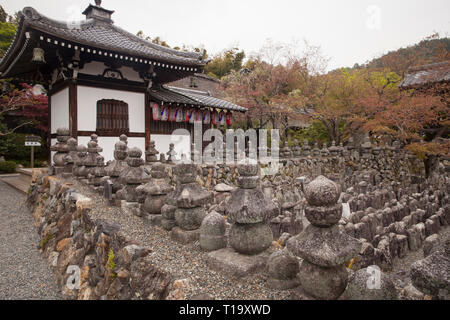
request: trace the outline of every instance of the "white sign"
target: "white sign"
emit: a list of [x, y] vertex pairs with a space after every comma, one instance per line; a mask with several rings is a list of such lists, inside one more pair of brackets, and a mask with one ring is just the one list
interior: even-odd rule
[[36, 142], [26, 141], [25, 144], [25, 146], [31, 147], [29, 146], [35, 146], [40, 147], [41, 145], [41, 143], [40, 142]]

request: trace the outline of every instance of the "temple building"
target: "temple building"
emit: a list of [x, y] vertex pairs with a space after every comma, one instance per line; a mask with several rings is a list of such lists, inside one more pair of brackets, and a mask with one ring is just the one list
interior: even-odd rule
[[86, 17], [85, 21], [73, 22], [57, 21], [44, 16], [31, 7], [24, 8], [19, 14], [19, 24], [13, 41], [0, 63], [0, 78], [16, 78], [29, 84], [44, 85], [49, 97], [49, 119], [51, 134], [51, 145], [55, 143], [56, 130], [61, 127], [69, 128], [71, 136], [77, 139], [79, 144], [86, 144], [94, 132], [99, 136], [99, 144], [103, 147], [105, 160], [112, 160], [114, 145], [121, 134], [127, 134], [129, 147], [138, 147], [143, 150], [148, 148], [150, 140], [156, 141], [156, 148], [162, 153], [167, 153], [173, 130], [186, 129], [186, 134], [179, 134], [175, 152], [189, 155], [194, 121], [203, 121], [203, 130], [213, 127], [226, 127], [231, 125], [233, 112], [247, 112], [244, 108], [215, 97], [205, 91], [173, 87], [173, 83], [185, 78], [191, 79], [201, 74], [207, 62], [202, 53], [194, 53], [175, 50], [152, 43], [128, 32], [115, 25], [112, 19], [113, 11], [102, 8], [100, 0], [96, 0], [94, 5], [89, 5], [83, 13]]

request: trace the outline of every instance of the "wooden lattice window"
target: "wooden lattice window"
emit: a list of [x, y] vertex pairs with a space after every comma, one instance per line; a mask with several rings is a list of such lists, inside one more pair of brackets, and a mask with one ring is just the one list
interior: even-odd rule
[[121, 134], [129, 132], [129, 125], [128, 104], [122, 101], [115, 100], [111, 99], [105, 99], [97, 101], [97, 132], [105, 134]]

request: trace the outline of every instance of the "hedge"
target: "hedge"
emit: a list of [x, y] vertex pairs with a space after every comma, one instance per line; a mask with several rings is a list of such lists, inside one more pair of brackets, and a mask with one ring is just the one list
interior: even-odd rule
[[6, 161], [4, 162], [0, 162], [0, 173], [2, 174], [15, 173], [16, 171], [17, 164], [15, 162], [11, 161]]

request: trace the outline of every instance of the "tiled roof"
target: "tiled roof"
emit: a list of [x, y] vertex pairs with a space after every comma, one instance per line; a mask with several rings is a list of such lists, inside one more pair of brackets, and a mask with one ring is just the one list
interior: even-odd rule
[[232, 111], [245, 112], [247, 111], [247, 109], [236, 105], [227, 101], [215, 98], [210, 96], [205, 92], [180, 88], [172, 87], [171, 86], [165, 87], [160, 87], [152, 88], [149, 93], [152, 98], [158, 101], [166, 103], [172, 103], [181, 104], [192, 105], [200, 107], [209, 107]]
[[[140, 38], [114, 25], [113, 23], [103, 22], [91, 18], [78, 22], [64, 22], [51, 19], [41, 14], [33, 8], [27, 7], [20, 12], [20, 21], [17, 35], [24, 28], [31, 28], [66, 40], [75, 42], [84, 45], [106, 50], [110, 50], [139, 57], [189, 66], [205, 66], [205, 62], [201, 53], [179, 51], [155, 44], [149, 41]], [[7, 51], [5, 58], [9, 55]]]
[[208, 93], [201, 91], [187, 89], [174, 87], [168, 87], [167, 88], [173, 91], [184, 95], [192, 99], [201, 103], [206, 106], [216, 108], [229, 110], [242, 112], [246, 112], [247, 110], [246, 108], [239, 106], [227, 101], [210, 96]]
[[445, 62], [430, 64], [410, 69], [403, 80], [400, 85], [401, 88], [407, 88], [416, 87], [424, 85], [433, 83], [450, 81], [450, 61], [445, 61]]

